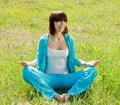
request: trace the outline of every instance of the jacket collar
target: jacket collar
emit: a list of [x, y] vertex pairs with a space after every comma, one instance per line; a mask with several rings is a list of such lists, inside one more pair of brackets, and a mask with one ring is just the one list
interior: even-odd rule
[[[44, 36], [44, 40], [48, 43], [49, 34], [47, 34]], [[69, 36], [70, 35], [66, 34], [64, 36], [66, 41], [67, 39], [68, 41]]]

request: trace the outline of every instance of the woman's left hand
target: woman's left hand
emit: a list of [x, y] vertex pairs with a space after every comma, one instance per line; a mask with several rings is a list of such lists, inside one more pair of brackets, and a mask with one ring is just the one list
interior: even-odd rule
[[95, 66], [101, 61], [99, 60], [95, 60], [87, 62], [86, 63], [85, 65], [88, 66]]

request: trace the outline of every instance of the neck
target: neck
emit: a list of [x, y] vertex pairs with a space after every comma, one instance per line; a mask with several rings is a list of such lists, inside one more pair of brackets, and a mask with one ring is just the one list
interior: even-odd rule
[[51, 38], [55, 40], [55, 41], [59, 41], [63, 38], [63, 34], [61, 33], [55, 33], [55, 35], [53, 37], [51, 34]]
[[56, 32], [58, 33], [55, 33], [54, 38], [60, 38], [64, 35], [60, 32]]

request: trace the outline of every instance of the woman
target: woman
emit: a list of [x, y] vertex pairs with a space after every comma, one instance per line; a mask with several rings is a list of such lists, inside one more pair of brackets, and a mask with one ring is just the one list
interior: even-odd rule
[[[51, 13], [49, 20], [49, 34], [47, 34], [41, 37], [39, 43], [38, 48], [38, 52], [35, 60], [30, 62], [25, 61], [21, 61], [18, 63], [24, 66], [23, 73], [23, 77], [26, 82], [30, 84], [36, 89], [44, 96], [50, 99], [54, 98], [60, 101], [64, 102], [69, 99], [70, 96], [75, 96], [78, 94], [83, 92], [90, 87], [94, 80], [97, 74], [97, 71], [94, 66], [96, 66], [99, 62], [99, 60], [95, 60], [88, 62], [81, 60], [79, 60], [76, 56], [76, 51], [75, 47], [74, 40], [68, 33], [67, 22], [67, 17], [65, 13], [61, 11], [58, 11]], [[68, 88], [68, 92], [67, 93], [59, 94], [54, 90], [58, 88]], [[80, 65], [89, 66], [88, 68], [81, 70], [77, 72], [75, 70], [75, 66], [82, 66]], [[38, 66], [38, 69], [37, 69], [32, 66]]]

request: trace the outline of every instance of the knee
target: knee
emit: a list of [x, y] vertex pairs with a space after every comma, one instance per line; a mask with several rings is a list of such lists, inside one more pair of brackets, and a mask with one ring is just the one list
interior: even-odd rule
[[92, 71], [96, 76], [98, 74], [97, 69], [93, 66], [87, 68], [91, 70], [89, 71]]
[[23, 70], [23, 74], [24, 76], [27, 72], [28, 74], [28, 72], [30, 68], [29, 66], [24, 66]]
[[22, 73], [23, 78], [26, 82], [27, 81], [27, 77], [28, 75], [30, 70], [30, 66], [24, 66]]

